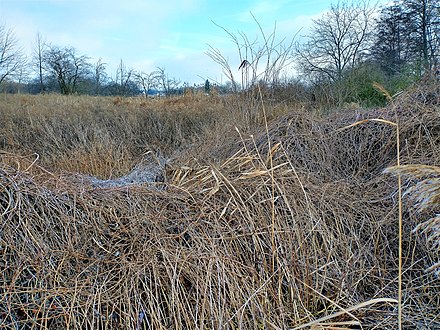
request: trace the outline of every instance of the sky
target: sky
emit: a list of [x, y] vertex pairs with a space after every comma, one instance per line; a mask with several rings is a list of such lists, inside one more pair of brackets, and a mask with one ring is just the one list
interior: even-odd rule
[[240, 61], [236, 46], [223, 28], [234, 34], [243, 33], [251, 40], [257, 38], [261, 41], [258, 26], [253, 18], [253, 15], [266, 33], [270, 34], [276, 25], [276, 36], [287, 40], [307, 34], [313, 24], [312, 19], [317, 19], [338, 0], [220, 0], [50, 0], [0, 0], [0, 23], [12, 29], [22, 48], [30, 56], [38, 32], [47, 43], [63, 47], [74, 47], [79, 54], [89, 56], [92, 64], [100, 58], [107, 64], [107, 73], [114, 78], [117, 67], [121, 59], [126, 67], [147, 73], [154, 71], [158, 67], [164, 68], [169, 76], [190, 84], [203, 84], [206, 79], [221, 83], [225, 81], [221, 66], [213, 61], [206, 53], [210, 46], [219, 49], [234, 68], [240, 66]]

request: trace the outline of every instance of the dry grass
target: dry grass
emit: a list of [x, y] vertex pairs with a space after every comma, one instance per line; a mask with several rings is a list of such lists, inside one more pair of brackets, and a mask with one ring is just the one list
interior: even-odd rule
[[153, 150], [160, 150], [165, 156], [169, 156], [179, 150], [200, 141], [205, 132], [220, 126], [220, 122], [229, 118], [223, 112], [225, 108], [221, 98], [202, 95], [188, 95], [179, 98], [146, 100], [142, 98], [105, 98], [101, 97], [48, 95], [32, 96], [1, 95], [0, 149], [23, 155], [37, 153], [40, 157], [40, 164], [50, 169], [89, 173], [105, 178], [117, 176], [127, 171], [138, 162], [144, 153]]
[[[378, 122], [368, 122], [344, 131], [338, 130], [359, 120], [375, 118], [394, 121], [393, 108], [354, 113], [336, 113], [326, 118], [319, 118], [309, 113], [294, 111], [269, 123], [267, 132], [247, 134], [256, 127], [238, 119], [224, 101], [185, 100], [157, 101], [146, 106], [157, 122], [174, 123], [157, 130], [164, 135], [180, 131], [185, 138], [170, 141], [171, 137], [136, 144], [138, 134], [131, 139], [121, 139], [122, 130], [106, 136], [120, 127], [150, 137], [154, 135], [136, 124], [136, 118], [145, 118], [144, 106], [120, 105], [104, 99], [92, 104], [72, 106], [71, 112], [48, 113], [35, 105], [25, 125], [14, 124], [13, 100], [8, 100], [8, 124], [0, 131], [5, 142], [0, 171], [0, 210], [2, 217], [0, 232], [0, 326], [12, 329], [36, 328], [109, 329], [378, 329], [395, 328], [397, 322], [398, 262], [397, 185], [393, 177], [382, 171], [396, 164], [396, 131]], [[88, 133], [108, 122], [108, 130], [96, 134], [88, 154], [90, 161], [99, 163], [93, 175], [111, 176], [129, 170], [145, 150], [165, 146], [165, 153], [173, 157], [163, 191], [145, 185], [100, 189], [84, 184], [73, 184], [66, 171], [91, 170], [89, 165], [64, 166], [85, 145], [66, 147], [74, 138], [50, 142], [48, 130], [40, 128], [50, 117], [52, 127], [70, 122], [68, 116], [75, 117]], [[427, 241], [428, 235], [414, 235], [411, 229], [426, 219], [426, 212], [405, 207], [403, 233], [403, 325], [409, 329], [432, 329], [440, 326], [439, 282], [434, 273], [423, 271], [437, 261], [438, 253]], [[396, 102], [400, 118], [401, 163], [438, 166], [440, 162], [440, 116], [438, 102], [426, 102], [429, 97], [439, 95], [438, 86], [425, 85], [405, 92]], [[108, 150], [107, 165], [96, 158]], [[35, 99], [42, 107], [50, 101]], [[407, 180], [402, 184], [408, 189], [413, 181]], [[222, 134], [227, 140], [221, 146]]]

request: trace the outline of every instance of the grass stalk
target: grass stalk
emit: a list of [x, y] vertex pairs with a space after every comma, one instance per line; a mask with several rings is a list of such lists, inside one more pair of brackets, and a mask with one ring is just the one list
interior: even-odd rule
[[[402, 266], [403, 250], [402, 246], [403, 242], [403, 214], [402, 191], [402, 180], [400, 172], [397, 177], [398, 183], [398, 234], [399, 238], [398, 247], [398, 285], [398, 329], [401, 330], [402, 328], [402, 313], [403, 309], [402, 284]], [[396, 137], [397, 159], [397, 166], [400, 167], [400, 133], [399, 120], [396, 107], [393, 105], [396, 117], [395, 121], [396, 125]]]

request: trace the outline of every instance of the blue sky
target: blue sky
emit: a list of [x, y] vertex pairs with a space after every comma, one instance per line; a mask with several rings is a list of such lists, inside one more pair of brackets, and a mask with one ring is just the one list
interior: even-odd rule
[[300, 34], [305, 34], [312, 24], [312, 20], [320, 17], [336, 1], [324, 0], [293, 1], [283, 0], [224, 0], [220, 1], [208, 0], [51, 0], [0, 0], [0, 23], [12, 28], [22, 47], [30, 54], [37, 32], [49, 43], [60, 46], [72, 46], [80, 53], [91, 57], [92, 62], [100, 58], [108, 65], [108, 74], [114, 77], [114, 72], [121, 59], [127, 67], [146, 72], [152, 72], [157, 67], [164, 67], [168, 75], [190, 83], [203, 83], [206, 78], [221, 81], [221, 67], [206, 55], [209, 45], [219, 49], [230, 59], [231, 65], [236, 66], [240, 64], [235, 46], [225, 32], [214, 24], [213, 21], [231, 32], [244, 32], [251, 40], [258, 35], [258, 27], [252, 18], [251, 12], [265, 30], [272, 31], [276, 22], [277, 36], [290, 39], [301, 30]]

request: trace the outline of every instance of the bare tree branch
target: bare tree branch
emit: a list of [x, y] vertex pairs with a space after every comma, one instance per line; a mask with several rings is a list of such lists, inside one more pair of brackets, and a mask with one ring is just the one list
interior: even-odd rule
[[352, 68], [365, 57], [371, 44], [371, 29], [374, 22], [373, 17], [376, 10], [376, 6], [371, 6], [367, 0], [362, 1], [340, 2], [336, 5], [332, 5], [330, 11], [324, 14], [320, 19], [314, 20], [314, 26], [310, 35], [308, 35], [305, 43], [296, 45], [296, 54], [303, 72], [307, 74], [314, 74], [323, 75], [333, 81], [340, 80], [346, 69]]
[[[238, 58], [235, 62], [242, 63], [246, 63], [246, 65], [240, 66], [238, 70], [241, 75], [241, 90], [248, 90], [254, 88], [259, 82], [267, 86], [275, 86], [278, 82], [282, 70], [292, 63], [293, 59], [292, 55], [295, 35], [290, 42], [285, 39], [278, 40], [276, 34], [276, 23], [272, 32], [267, 34], [261, 25], [252, 13], [251, 14], [258, 28], [260, 40], [256, 36], [255, 40], [250, 40], [246, 34], [240, 31], [236, 34], [231, 32], [214, 22], [213, 23], [224, 31], [232, 40], [237, 50]], [[234, 91], [238, 90], [237, 78], [231, 68], [230, 60], [216, 48], [209, 45], [207, 55], [223, 68], [223, 74], [231, 81]]]
[[26, 61], [21, 48], [18, 46], [18, 42], [12, 30], [11, 29], [7, 29], [5, 25], [0, 25], [0, 84], [7, 78], [13, 76], [22, 72], [23, 68], [26, 63]]
[[88, 62], [88, 57], [84, 55], [77, 55], [75, 48], [62, 48], [55, 46], [50, 46], [45, 52], [43, 57], [46, 70], [52, 74], [56, 79], [59, 85], [61, 94], [71, 94], [77, 92], [77, 85], [79, 81], [87, 76], [90, 70], [90, 65]]

